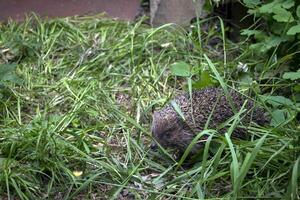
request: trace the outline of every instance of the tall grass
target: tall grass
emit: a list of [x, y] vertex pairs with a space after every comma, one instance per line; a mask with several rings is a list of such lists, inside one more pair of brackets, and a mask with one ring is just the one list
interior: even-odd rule
[[[21, 85], [8, 84], [9, 94], [0, 97], [0, 193], [2, 198], [37, 199], [58, 199], [129, 198], [133, 196], [137, 199], [196, 199], [219, 198], [299, 198], [299, 129], [291, 118], [290, 123], [273, 128], [249, 127], [249, 140], [242, 141], [230, 139], [230, 134], [239, 123], [242, 110], [237, 110], [227, 134], [222, 136], [214, 130], [206, 130], [198, 135], [209, 134], [209, 138], [202, 153], [195, 164], [189, 167], [183, 166], [188, 153], [178, 160], [174, 159], [165, 151], [154, 152], [149, 149], [151, 138], [150, 127], [152, 110], [162, 107], [178, 89], [183, 90], [187, 83], [191, 90], [192, 84], [171, 75], [169, 66], [177, 61], [183, 61], [202, 70], [209, 70], [212, 77], [225, 89], [239, 83], [232, 80], [238, 63], [244, 60], [253, 61], [240, 46], [240, 52], [243, 56], [236, 58], [230, 57], [231, 49], [236, 49], [237, 45], [228, 43], [226, 47], [220, 49], [228, 56], [220, 59], [211, 48], [206, 48], [205, 43], [211, 36], [200, 33], [196, 28], [189, 32], [171, 25], [151, 29], [141, 23], [127, 23], [105, 19], [100, 16], [46, 20], [33, 16], [18, 24], [11, 22], [0, 25], [0, 48], [1, 54], [0, 63], [14, 63], [18, 66], [16, 72], [23, 81]], [[224, 35], [215, 31], [212, 35], [222, 38], [225, 46]], [[258, 85], [249, 85], [247, 89], [256, 91]], [[277, 86], [270, 84], [268, 90]], [[191, 81], [200, 77], [189, 77]], [[196, 38], [192, 32], [197, 31]], [[259, 91], [255, 97], [260, 98]]]

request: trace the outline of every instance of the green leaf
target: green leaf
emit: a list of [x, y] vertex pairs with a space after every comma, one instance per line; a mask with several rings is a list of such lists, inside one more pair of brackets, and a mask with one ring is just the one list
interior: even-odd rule
[[298, 33], [300, 33], [300, 24], [293, 26], [288, 30], [287, 35], [294, 35]]
[[255, 30], [245, 29], [241, 31], [241, 35], [245, 35], [249, 36], [253, 35], [262, 34], [263, 32], [259, 30]]
[[239, 81], [241, 86], [243, 87], [243, 86], [247, 88], [251, 85], [253, 81], [252, 77], [248, 74], [244, 74], [240, 76], [238, 80]]
[[5, 81], [13, 83], [20, 85], [22, 84], [22, 80], [17, 76], [18, 75], [12, 74], [11, 73], [6, 75], [1, 79], [0, 79], [1, 81]]
[[237, 180], [239, 173], [239, 164], [235, 150], [231, 139], [228, 133], [226, 131], [225, 136], [226, 140], [228, 144], [231, 154], [232, 160], [230, 167], [231, 177], [232, 177], [232, 181], [234, 184], [234, 189], [237, 193], [236, 189], [238, 189], [237, 184]]
[[265, 33], [263, 31], [257, 30], [244, 29], [241, 31], [241, 35], [252, 36], [254, 36], [255, 39], [261, 40], [265, 37]]
[[273, 9], [277, 7], [277, 8], [281, 6], [276, 3], [278, 2], [273, 1], [275, 2], [273, 2], [266, 4], [265, 4], [259, 8], [259, 12], [262, 13], [273, 13]]
[[281, 22], [293, 22], [294, 20], [294, 19], [291, 12], [281, 7], [275, 7], [273, 11], [276, 14], [273, 17], [276, 21]]
[[186, 77], [191, 75], [191, 67], [190, 65], [186, 63], [181, 61], [182, 62], [177, 62], [173, 64], [170, 66], [172, 75], [181, 76], [182, 76]]
[[[296, 85], [293, 87], [293, 88], [295, 92], [299, 92], [300, 92], [300, 84]], [[300, 93], [299, 93], [299, 94], [300, 94]]]
[[272, 118], [271, 122], [271, 126], [274, 126], [275, 127], [285, 122], [286, 120], [286, 116], [288, 115], [288, 111], [285, 109], [281, 109], [283, 110], [275, 110], [275, 111], [271, 113]]
[[294, 104], [291, 100], [285, 97], [281, 96], [262, 96], [262, 97], [264, 100], [265, 101], [270, 104], [274, 106], [275, 107], [282, 105], [291, 106], [295, 105]]
[[15, 64], [1, 64], [0, 67], [0, 80], [3, 80], [5, 77], [6, 76], [14, 71], [17, 65]]
[[253, 8], [261, 3], [260, 0], [243, 0], [244, 3], [247, 7], [252, 8]]
[[269, 13], [269, 14], [273, 13], [275, 14], [273, 17], [276, 21], [281, 22], [290, 22], [294, 21], [294, 19], [290, 11], [286, 10], [294, 6], [294, 1], [292, 0], [288, 0], [282, 1], [276, 0], [272, 2], [267, 4], [262, 5], [259, 9], [258, 9], [260, 13]]
[[[3, 167], [5, 163], [6, 159], [7, 158], [0, 157], [0, 168], [2, 172], [3, 168]], [[1, 94], [1, 93], [0, 92], [0, 94]]]
[[249, 170], [260, 150], [267, 136], [267, 134], [265, 135], [257, 141], [255, 146], [252, 150], [251, 153], [247, 153], [240, 170], [239, 175], [237, 179], [239, 186], [240, 187], [241, 183], [242, 185], [244, 179], [249, 171]]
[[298, 187], [299, 183], [298, 179], [300, 176], [300, 155], [297, 160], [296, 160], [294, 165], [293, 168], [291, 176], [289, 185], [288, 186], [286, 194], [286, 198], [284, 199], [297, 199], [299, 196], [298, 197], [299, 191]]
[[293, 81], [299, 79], [300, 79], [300, 69], [296, 72], [288, 72], [284, 73], [283, 78], [285, 79], [289, 79]]
[[287, 41], [287, 38], [275, 36], [273, 35], [269, 37], [268, 37], [263, 41], [262, 42], [250, 45], [250, 49], [257, 51], [262, 53], [267, 51], [274, 47], [278, 46], [279, 45], [283, 42]]
[[299, 5], [296, 10], [296, 14], [299, 19], [300, 19], [300, 5]]
[[212, 12], [214, 7], [212, 3], [210, 2], [212, 1], [205, 1], [204, 5], [203, 6], [203, 10], [209, 12], [207, 13], [211, 13]]
[[285, 0], [283, 1], [279, 1], [279, 3], [283, 8], [288, 9], [293, 7], [295, 2], [293, 1], [295, 0]]
[[200, 76], [200, 80], [193, 83], [193, 88], [198, 89], [204, 88], [205, 87], [214, 85], [214, 84], [213, 80], [208, 71], [207, 72], [206, 70], [202, 72]]
[[185, 117], [182, 111], [181, 110], [180, 106], [173, 100], [172, 99], [171, 104], [174, 109], [179, 115], [184, 121], [185, 119]]

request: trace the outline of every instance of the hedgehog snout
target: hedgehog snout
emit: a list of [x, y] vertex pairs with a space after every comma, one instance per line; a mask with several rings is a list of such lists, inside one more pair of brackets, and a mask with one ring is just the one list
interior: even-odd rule
[[153, 140], [150, 145], [150, 149], [154, 151], [156, 151], [158, 148], [158, 146]]

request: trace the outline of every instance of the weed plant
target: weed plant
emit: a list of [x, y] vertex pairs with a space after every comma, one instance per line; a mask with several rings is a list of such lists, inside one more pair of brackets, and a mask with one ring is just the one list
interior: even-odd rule
[[[221, 21], [215, 20], [222, 25], [219, 31], [212, 26], [205, 33], [199, 30], [203, 22], [198, 21], [188, 31], [170, 24], [157, 28], [149, 28], [140, 22], [130, 23], [109, 20], [99, 16], [44, 20], [33, 16], [21, 23], [10, 22], [5, 24], [0, 24], [0, 66], [16, 65], [15, 73], [22, 81], [17, 84], [13, 81], [6, 83], [7, 91], [0, 100], [0, 197], [6, 199], [131, 199], [178, 199], [247, 198], [294, 199], [299, 198], [299, 171], [300, 167], [299, 144], [300, 129], [297, 115], [300, 109], [299, 102], [293, 97], [298, 95], [287, 91], [299, 84], [276, 76], [262, 76], [262, 74], [272, 74], [277, 68], [286, 64], [288, 60], [267, 60], [263, 55], [253, 57], [246, 43], [234, 44], [225, 39], [224, 28]], [[248, 126], [249, 140], [232, 140], [230, 134], [239, 122], [241, 111], [236, 114], [227, 133], [223, 135], [207, 129], [202, 134], [211, 134], [199, 157], [199, 161], [187, 167], [183, 162], [186, 157], [175, 159], [166, 150], [152, 151], [149, 147], [151, 140], [150, 124], [153, 109], [160, 109], [179, 90], [190, 90], [219, 85], [225, 89], [234, 88], [249, 96], [267, 110], [272, 119], [272, 123], [266, 127]], [[212, 40], [220, 41], [215, 45], [210, 45]], [[283, 87], [286, 91], [280, 92]]]

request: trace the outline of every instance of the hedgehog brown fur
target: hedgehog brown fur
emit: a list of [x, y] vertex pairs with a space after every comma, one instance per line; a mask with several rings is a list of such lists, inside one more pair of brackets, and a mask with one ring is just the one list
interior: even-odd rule
[[[244, 107], [247, 111], [240, 116], [242, 118], [241, 122], [245, 125], [249, 124], [252, 121], [260, 125], [263, 125], [269, 122], [263, 109], [254, 106], [254, 102], [235, 91], [231, 90], [229, 92], [232, 102], [234, 108], [232, 108], [224, 92], [221, 88], [208, 88], [192, 92], [192, 102], [188, 93], [176, 96], [174, 101], [180, 108], [184, 116], [183, 120], [170, 103], [159, 111], [155, 111], [153, 115], [152, 130], [152, 134], [154, 138], [159, 144], [165, 148], [174, 148], [183, 153], [187, 147], [196, 135], [203, 130], [208, 120], [209, 120], [208, 127], [210, 129], [216, 129], [223, 123], [235, 115], [235, 111], [239, 111], [247, 98], [248, 101]], [[246, 132], [244, 128], [236, 128], [231, 135], [234, 137], [241, 138], [245, 138]], [[204, 136], [192, 149], [191, 153], [195, 153], [203, 146], [203, 142], [207, 137]], [[227, 128], [223, 128], [219, 132], [225, 132]], [[210, 114], [211, 117], [209, 121]]]

